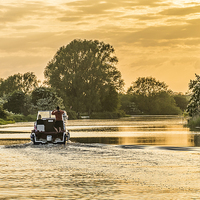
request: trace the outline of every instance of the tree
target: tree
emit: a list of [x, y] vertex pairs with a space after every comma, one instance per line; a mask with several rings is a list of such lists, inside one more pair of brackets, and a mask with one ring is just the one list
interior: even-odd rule
[[140, 95], [147, 96], [151, 96], [160, 92], [165, 91], [165, 92], [169, 90], [167, 88], [168, 86], [163, 82], [158, 81], [154, 78], [150, 77], [139, 77], [136, 81], [132, 83], [132, 86], [130, 86], [127, 92], [128, 93], [134, 93]]
[[56, 108], [58, 105], [61, 109], [64, 108], [63, 104], [63, 100], [59, 97], [58, 96], [55, 91], [51, 88], [40, 86], [42, 87], [35, 88], [32, 93], [31, 96], [31, 101], [35, 110], [52, 110]]
[[120, 104], [119, 100], [119, 96], [117, 92], [113, 86], [111, 86], [107, 89], [109, 90], [105, 93], [107, 94], [102, 95], [102, 98], [104, 99], [101, 100], [102, 110], [103, 111], [113, 112], [117, 110], [119, 108]]
[[180, 93], [178, 94], [173, 95], [173, 97], [177, 105], [182, 111], [186, 110], [187, 106], [189, 102], [188, 100], [188, 96], [184, 95]]
[[28, 72], [24, 74], [20, 74], [20, 73], [10, 76], [6, 79], [5, 80], [1, 79], [0, 82], [0, 96], [6, 95], [10, 93], [12, 93], [17, 90], [20, 91], [24, 92], [26, 94], [30, 93], [35, 87], [37, 87], [39, 82], [33, 72]]
[[192, 116], [199, 115], [200, 113], [200, 76], [196, 74], [195, 73], [196, 78], [194, 80], [190, 80], [189, 86], [190, 94], [190, 99], [188, 104], [187, 107], [186, 111], [188, 112], [189, 116], [194, 117]]
[[15, 91], [11, 94], [10, 94], [8, 98], [6, 103], [3, 105], [4, 109], [8, 109], [7, 110], [17, 114], [22, 114], [20, 113], [26, 114], [27, 112], [27, 107], [25, 105], [26, 100], [26, 96], [24, 92], [22, 91]]
[[128, 94], [121, 94], [119, 95], [120, 99], [121, 107], [120, 109], [125, 110], [123, 111], [127, 114], [133, 115], [137, 114], [141, 114], [141, 112], [138, 108], [135, 102], [134, 101], [134, 95]]
[[171, 96], [172, 91], [167, 89], [168, 86], [163, 82], [158, 81], [157, 82], [155, 78], [150, 77], [144, 78], [146, 77], [139, 77], [128, 90], [127, 93], [132, 95], [132, 102], [134, 102], [139, 110], [145, 114], [160, 114], [158, 115], [165, 114], [177, 114], [181, 113], [181, 109], [176, 106], [176, 103], [172, 95]]
[[89, 40], [74, 40], [69, 44], [60, 48], [57, 52], [52, 60], [48, 64], [45, 69], [44, 73], [48, 83], [51, 87], [55, 88], [57, 93], [62, 97], [66, 105], [70, 106], [74, 110], [77, 112], [88, 111], [89, 115], [92, 111], [96, 111], [101, 109], [101, 100], [105, 98], [101, 96], [106, 94], [103, 92], [109, 91], [111, 85], [116, 92], [121, 90], [124, 84], [124, 83], [121, 77], [121, 73], [117, 70], [116, 65], [118, 61], [116, 56], [114, 54], [114, 48], [110, 45], [102, 42]]

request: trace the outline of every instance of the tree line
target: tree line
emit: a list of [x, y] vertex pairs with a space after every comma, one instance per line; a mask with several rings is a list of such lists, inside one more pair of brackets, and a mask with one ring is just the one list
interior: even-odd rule
[[118, 59], [116, 57], [114, 48], [110, 45], [96, 40], [74, 40], [67, 45], [60, 48], [46, 66], [44, 72], [45, 82], [41, 83], [33, 72], [28, 72], [24, 74], [19, 73], [8, 77], [7, 79], [0, 79], [0, 107], [3, 114], [4, 110], [14, 113], [22, 114], [26, 116], [37, 112], [37, 110], [52, 110], [58, 105], [70, 113], [71, 117], [75, 118], [83, 113], [93, 117], [98, 115], [104, 117], [109, 114], [110, 117], [119, 117], [128, 114], [179, 114], [186, 109], [188, 102], [188, 96], [180, 94], [173, 93], [164, 82], [161, 82], [152, 77], [139, 77], [125, 92], [124, 85], [124, 81], [122, 78], [121, 73], [117, 68]]

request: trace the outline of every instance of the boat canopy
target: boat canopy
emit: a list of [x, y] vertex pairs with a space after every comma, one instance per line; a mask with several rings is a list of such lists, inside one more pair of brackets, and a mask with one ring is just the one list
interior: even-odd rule
[[48, 110], [50, 111], [38, 111], [37, 118], [38, 120], [40, 114], [41, 116], [41, 118], [44, 119], [51, 118], [55, 119], [55, 115], [52, 115], [51, 112], [53, 111]]
[[[37, 121], [39, 119], [39, 115], [41, 115], [41, 119], [47, 119], [51, 118], [55, 119], [55, 115], [50, 114], [53, 112], [50, 110], [46, 111], [38, 111], [37, 117]], [[63, 118], [64, 121], [68, 119], [68, 117], [66, 111], [64, 111]]]

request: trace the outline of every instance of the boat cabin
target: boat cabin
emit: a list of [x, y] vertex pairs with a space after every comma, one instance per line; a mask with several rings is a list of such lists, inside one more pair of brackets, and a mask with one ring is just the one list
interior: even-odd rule
[[[55, 132], [55, 115], [51, 115], [52, 111], [38, 111], [37, 120], [35, 125], [35, 129], [40, 132]], [[64, 113], [62, 117], [63, 119], [63, 123], [61, 127], [61, 129], [65, 131], [65, 126], [64, 122], [66, 121], [67, 117], [66, 111], [64, 111]]]
[[59, 133], [58, 131], [55, 127], [56, 119], [55, 120], [55, 115], [51, 115], [52, 111], [48, 110], [50, 111], [38, 111], [37, 120], [34, 125], [34, 131], [33, 129], [30, 137], [34, 144], [45, 144], [49, 143], [60, 144], [65, 144], [66, 140], [68, 141], [70, 137], [69, 131], [66, 130], [65, 126], [65, 122], [68, 118], [66, 111], [65, 110], [63, 116], [62, 114], [62, 119], [63, 123], [59, 124], [59, 127], [61, 127], [61, 131]]

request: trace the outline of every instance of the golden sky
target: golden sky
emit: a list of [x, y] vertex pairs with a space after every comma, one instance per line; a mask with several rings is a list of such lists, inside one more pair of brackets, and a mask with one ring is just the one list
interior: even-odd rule
[[0, 0], [0, 77], [5, 78], [16, 73], [34, 72], [41, 81], [44, 77], [43, 73], [46, 65], [52, 59], [59, 47], [66, 45], [75, 39], [96, 39], [110, 44], [115, 48], [116, 54], [119, 60], [118, 68], [121, 72], [127, 88], [139, 77], [143, 77], [152, 76], [158, 80], [163, 81], [175, 92], [186, 92], [188, 89], [188, 84], [190, 80], [195, 78], [195, 73], [200, 74], [200, 0], [47, 0]]

